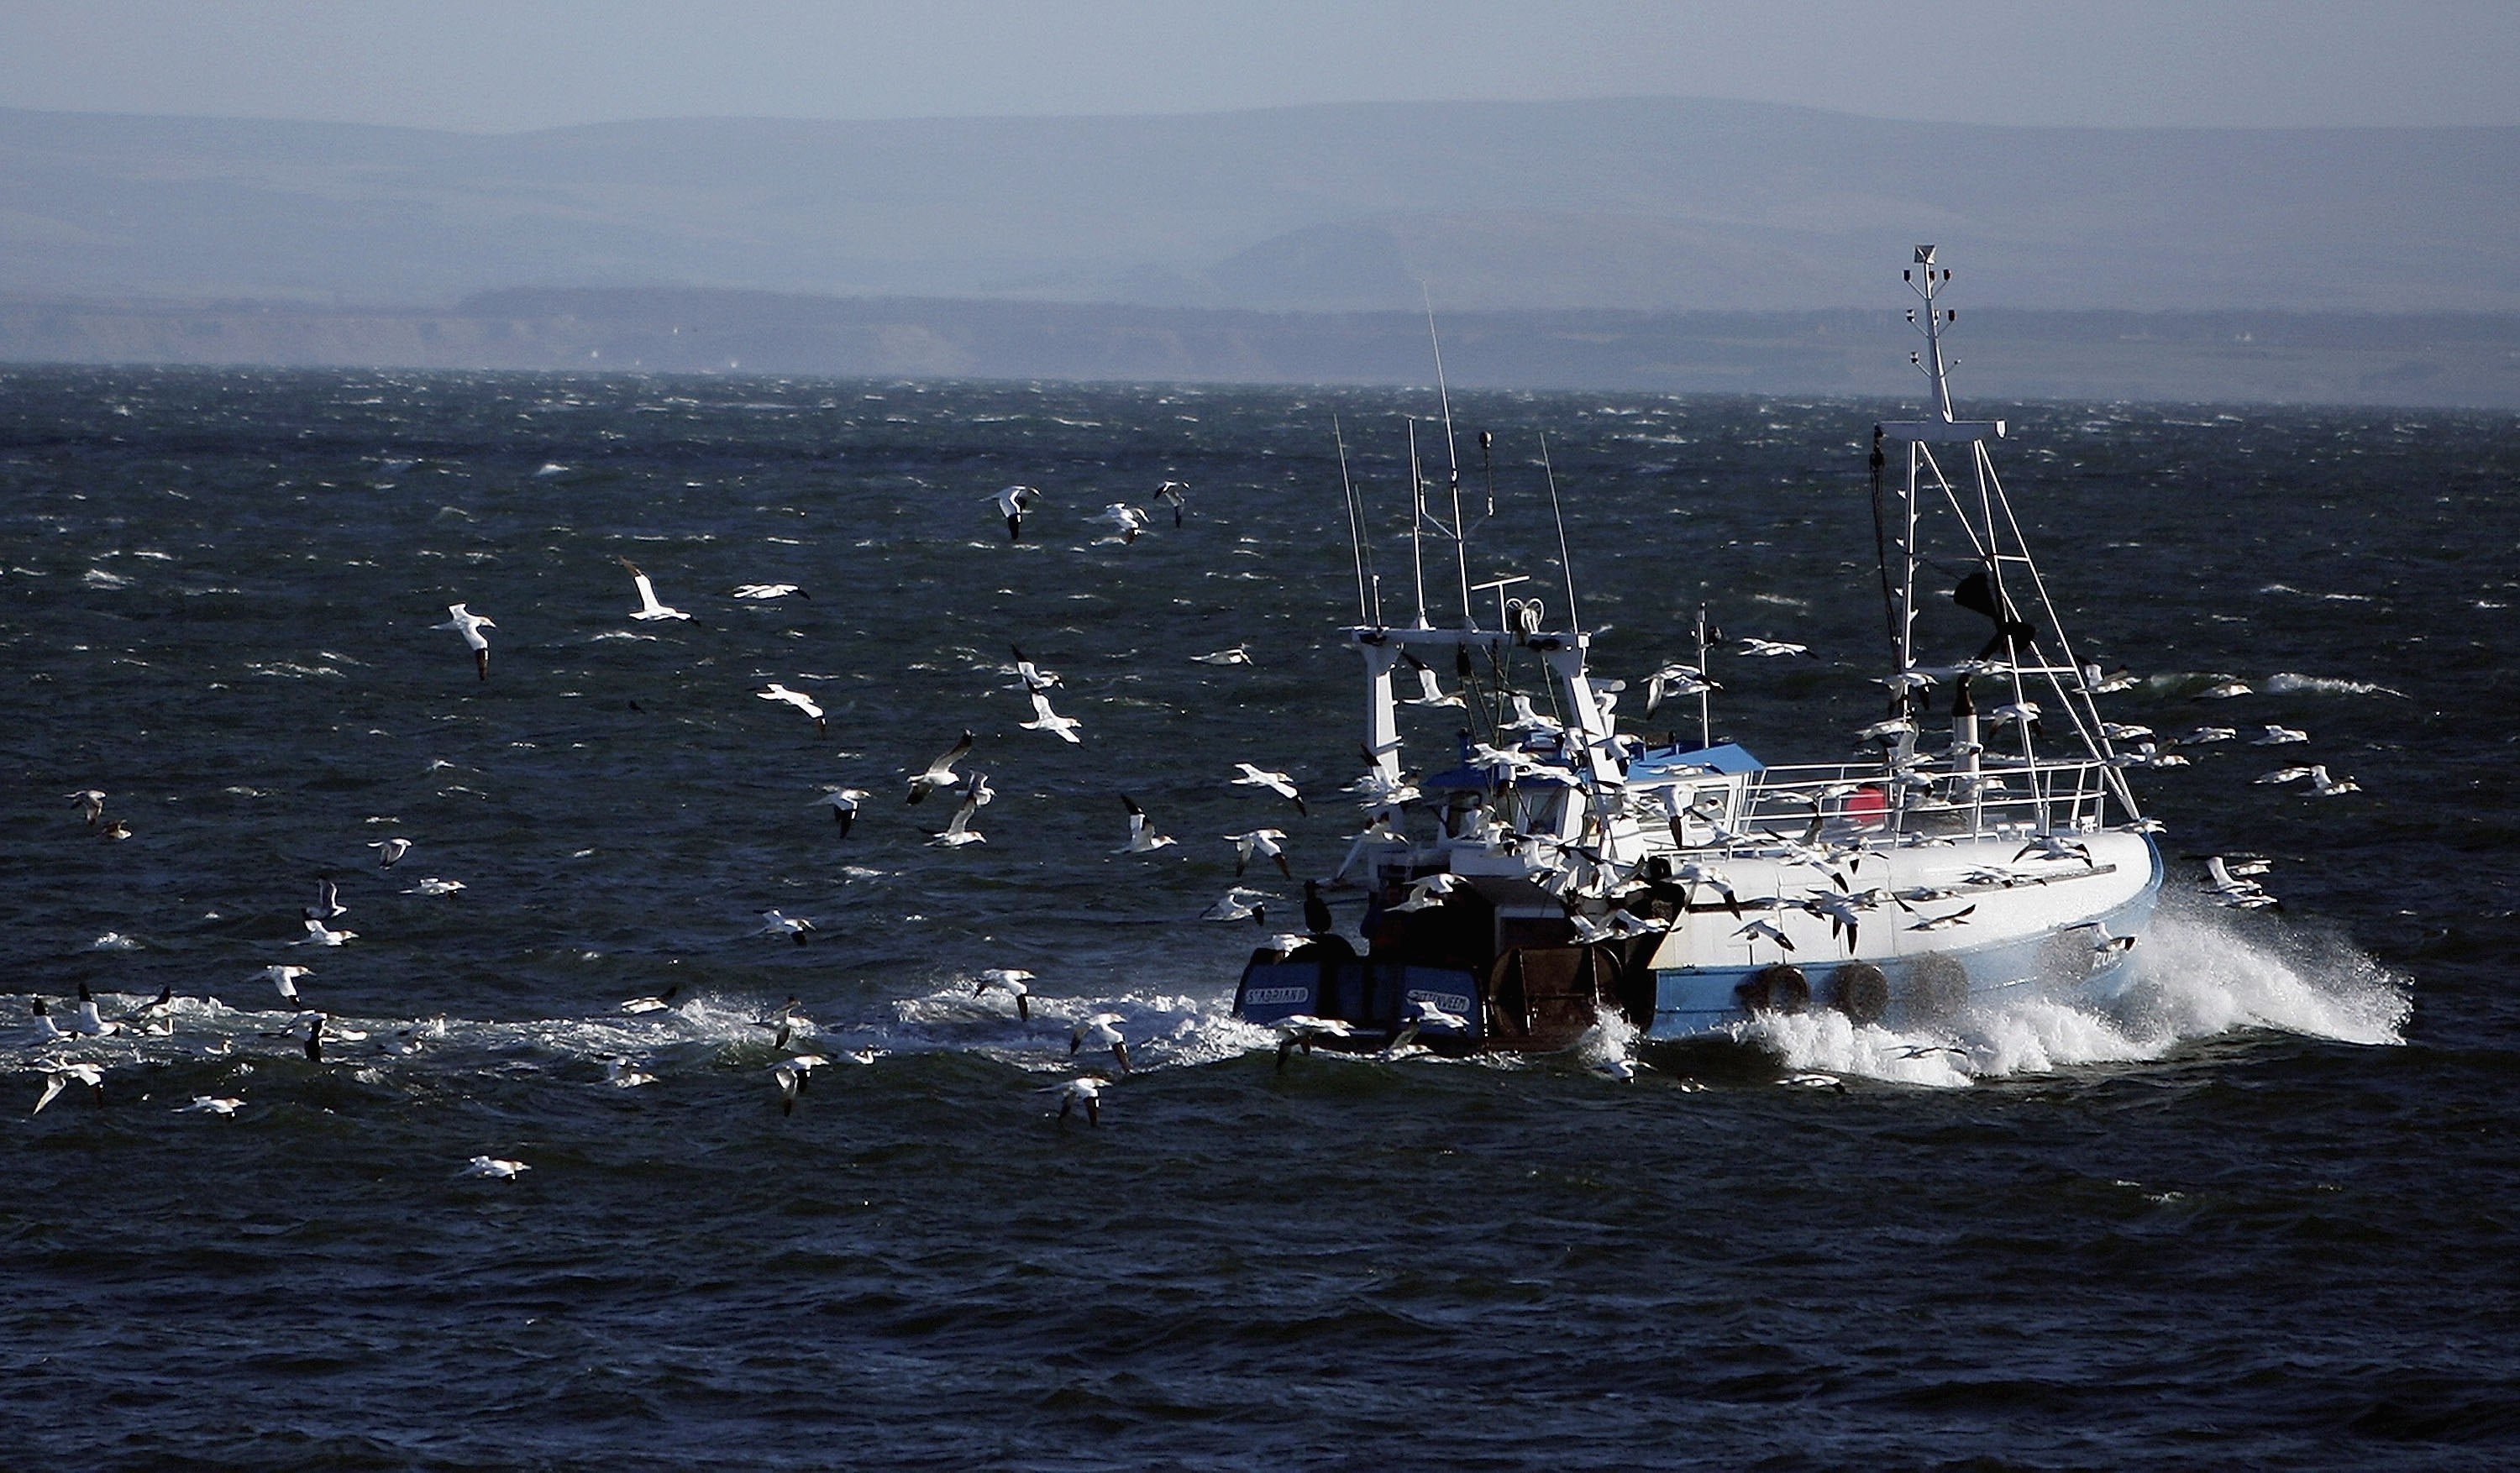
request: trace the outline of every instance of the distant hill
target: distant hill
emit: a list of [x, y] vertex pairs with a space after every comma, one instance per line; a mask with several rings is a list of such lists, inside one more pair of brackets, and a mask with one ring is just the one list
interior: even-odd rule
[[1307, 312], [1414, 310], [1422, 285], [1440, 311], [1788, 311], [1894, 305], [1910, 244], [1934, 240], [1961, 273], [1961, 309], [2520, 313], [2520, 129], [2141, 130], [2004, 128], [1881, 121], [1781, 107], [1674, 99], [1564, 103], [1354, 105], [1180, 116], [860, 121], [696, 120], [635, 122], [493, 136], [325, 124], [0, 112], [0, 291], [25, 297], [256, 298], [392, 309], [435, 307], [500, 289], [653, 287]]

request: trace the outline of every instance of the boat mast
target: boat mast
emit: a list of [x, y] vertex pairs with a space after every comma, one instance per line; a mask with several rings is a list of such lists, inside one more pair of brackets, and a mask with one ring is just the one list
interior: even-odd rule
[[1424, 489], [1415, 427], [1415, 419], [1413, 414], [1408, 421], [1408, 433], [1412, 493], [1412, 545], [1417, 607], [1416, 628], [1431, 628], [1426, 617], [1422, 558], [1422, 533], [1425, 517], [1423, 493]]
[[1461, 469], [1453, 420], [1430, 295], [1426, 299], [1426, 309], [1434, 365], [1438, 379], [1439, 400], [1444, 422], [1449, 468], [1449, 483], [1453, 519], [1451, 530], [1456, 546], [1463, 628], [1475, 628], [1475, 619], [1471, 608], [1466, 564], [1465, 525], [1461, 503]]

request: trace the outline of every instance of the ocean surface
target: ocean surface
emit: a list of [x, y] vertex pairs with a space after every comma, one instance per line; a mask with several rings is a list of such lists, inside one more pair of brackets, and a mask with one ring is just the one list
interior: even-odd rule
[[[1606, 1077], [1632, 1038], [1533, 1059], [1292, 1058], [1227, 1013], [1255, 928], [1195, 919], [1234, 880], [1231, 831], [1282, 827], [1297, 875], [1328, 873], [1357, 824], [1358, 666], [1335, 633], [1358, 609], [1337, 446], [1361, 487], [1388, 610], [1414, 610], [1404, 500], [1408, 415], [1441, 468], [1433, 393], [749, 379], [17, 370], [0, 375], [0, 1465], [9, 1468], [2505, 1468], [2520, 1460], [2520, 1062], [2515, 1044], [2520, 423], [2508, 416], [2039, 403], [1967, 406], [2013, 424], [1998, 456], [2082, 654], [2142, 678], [2103, 708], [2167, 736], [2213, 724], [2240, 733], [2137, 780], [2174, 865], [2142, 989], [2115, 1008], [2022, 1003], [1926, 1038], [1784, 1018]], [[1701, 599], [1728, 633], [1808, 643], [1816, 660], [1718, 657], [1714, 728], [1775, 762], [1832, 760], [1883, 698], [1865, 444], [1894, 403], [1457, 394], [1473, 583], [1512, 572], [1562, 612], [1551, 472], [1598, 672], [1633, 681], [1678, 657]], [[934, 847], [954, 800], [905, 804], [906, 779], [968, 730], [995, 794], [968, 847]], [[1077, 1020], [1117, 1013], [1137, 1068], [1104, 1090], [1100, 1126], [1057, 1116]], [[111, 1020], [171, 988], [170, 1028], [59, 1045], [37, 1037], [32, 999], [68, 1022], [83, 983]], [[2195, 894], [2202, 855], [2264, 855], [2277, 910], [2222, 911]], [[1079, 745], [1038, 730], [1007, 668], [1013, 646], [1058, 672]], [[1172, 478], [1191, 498], [1125, 545], [1100, 515]], [[279, 963], [332, 1022], [323, 1059], [261, 968]], [[313, 945], [298, 915], [330, 876], [353, 940]], [[486, 682], [445, 620], [455, 601], [495, 621]], [[1229, 781], [1238, 760], [1293, 774], [1310, 814]], [[2253, 778], [2315, 761], [2362, 789], [2325, 798]], [[1032, 1021], [973, 985], [992, 966], [1035, 972]], [[830, 1057], [785, 1114], [771, 1065], [801, 1047]], [[1011, 481], [1045, 492], [1014, 545], [990, 498]], [[639, 623], [626, 557], [690, 619]], [[1126, 794], [1177, 844], [1124, 856]], [[1461, 568], [1430, 544], [1428, 603], [1458, 611]], [[819, 799], [842, 784], [871, 794], [845, 835]], [[54, 1062], [102, 1067], [30, 1115]], [[830, 729], [757, 693], [776, 681], [821, 703]], [[814, 921], [808, 945], [762, 933], [764, 909]], [[1411, 713], [1417, 754], [1446, 760], [1449, 732]], [[513, 1181], [465, 1175], [476, 1156], [524, 1163]], [[1494, 516], [1474, 433], [1494, 431]]]

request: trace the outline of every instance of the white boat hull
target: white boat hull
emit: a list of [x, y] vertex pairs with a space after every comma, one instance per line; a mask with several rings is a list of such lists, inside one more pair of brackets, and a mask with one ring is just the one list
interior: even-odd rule
[[[1884, 901], [1860, 908], [1853, 929], [1791, 903], [1832, 887], [1814, 868], [1782, 860], [1732, 860], [1724, 866], [1742, 915], [1702, 895], [1660, 943], [1651, 959], [1655, 1000], [1649, 1039], [1676, 1040], [1724, 1033], [1762, 1006], [1787, 1010], [1837, 1004], [1862, 1021], [1905, 1028], [1932, 1023], [1983, 998], [2032, 987], [2112, 997], [2134, 980], [2141, 934], [2162, 884], [2162, 860], [2147, 834], [2099, 831], [2075, 837], [2091, 858], [2021, 856], [2021, 839], [1990, 837], [1865, 855], [1852, 886], [1896, 894], [1932, 886], [1955, 894], [1907, 907]], [[1746, 927], [1758, 919], [1776, 926], [1790, 948]], [[1966, 917], [1924, 929], [1930, 920], [1963, 912]], [[1995, 871], [2021, 876], [2010, 884], [1986, 877]]]

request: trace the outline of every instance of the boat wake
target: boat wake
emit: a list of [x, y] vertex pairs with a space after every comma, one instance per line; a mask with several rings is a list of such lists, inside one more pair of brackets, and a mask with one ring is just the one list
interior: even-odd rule
[[1833, 1072], [1912, 1085], [1945, 1087], [2084, 1067], [2153, 1061], [2200, 1040], [2256, 1029], [2365, 1046], [2400, 1046], [2411, 1005], [2408, 984], [2338, 936], [2286, 925], [2269, 918], [2166, 904], [2145, 933], [2142, 979], [2110, 1001], [2035, 996], [1983, 999], [1943, 1026], [1910, 1031], [1854, 1024], [1841, 1013], [1761, 1014], [1737, 1028], [1736, 1038], [1774, 1053], [1790, 1069]]

